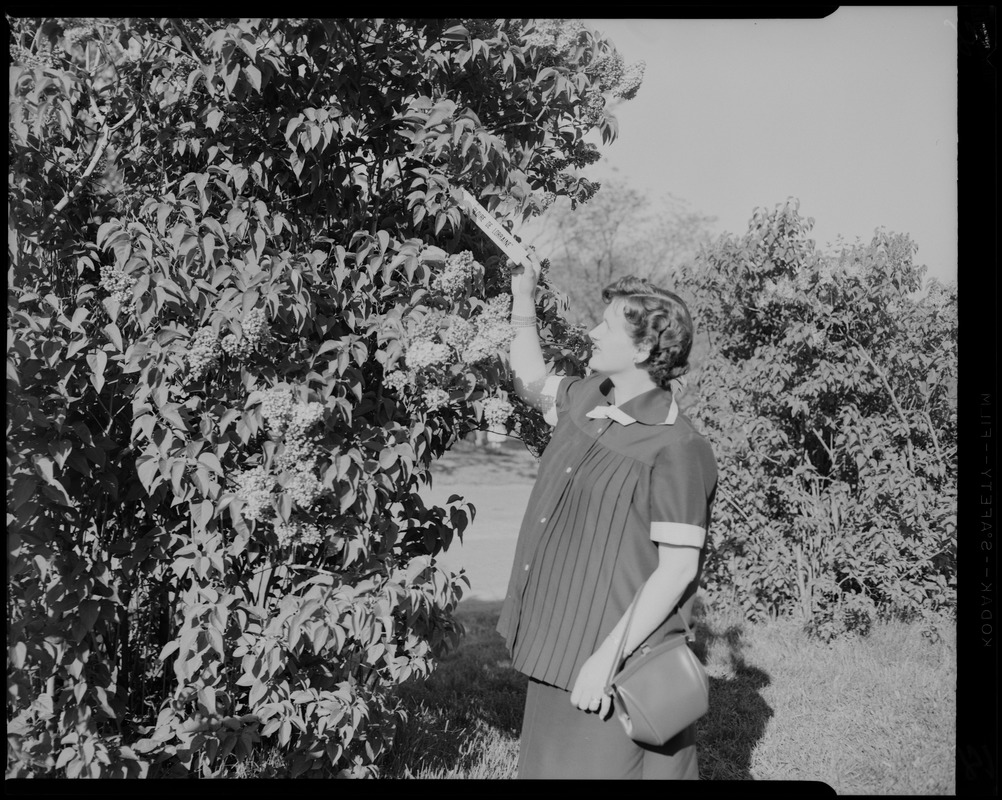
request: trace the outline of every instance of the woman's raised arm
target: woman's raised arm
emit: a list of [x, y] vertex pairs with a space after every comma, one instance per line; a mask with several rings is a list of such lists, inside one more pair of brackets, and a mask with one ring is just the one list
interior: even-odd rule
[[536, 327], [535, 292], [540, 272], [540, 264], [530, 255], [527, 264], [513, 264], [512, 269], [512, 321], [514, 336], [510, 344], [509, 361], [512, 370], [516, 392], [522, 400], [546, 414], [552, 408], [554, 393], [547, 385], [548, 372], [542, 352]]

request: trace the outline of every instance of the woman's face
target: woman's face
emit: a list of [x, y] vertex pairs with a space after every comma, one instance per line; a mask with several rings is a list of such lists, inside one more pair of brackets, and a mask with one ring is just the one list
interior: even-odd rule
[[620, 374], [638, 368], [637, 360], [643, 361], [649, 353], [636, 347], [628, 330], [621, 300], [615, 299], [606, 307], [603, 317], [603, 321], [590, 331], [589, 336], [595, 342], [589, 365], [594, 371], [610, 375]]

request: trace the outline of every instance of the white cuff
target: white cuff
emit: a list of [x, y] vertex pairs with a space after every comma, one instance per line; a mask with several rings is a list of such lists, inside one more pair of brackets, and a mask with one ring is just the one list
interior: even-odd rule
[[540, 392], [541, 398], [540, 402], [546, 409], [543, 414], [544, 421], [552, 427], [556, 426], [558, 419], [555, 403], [556, 396], [560, 382], [565, 376], [555, 375], [550, 375], [546, 379]]
[[706, 531], [703, 527], [684, 523], [662, 522], [652, 522], [650, 536], [653, 541], [661, 543], [702, 548], [705, 542]]

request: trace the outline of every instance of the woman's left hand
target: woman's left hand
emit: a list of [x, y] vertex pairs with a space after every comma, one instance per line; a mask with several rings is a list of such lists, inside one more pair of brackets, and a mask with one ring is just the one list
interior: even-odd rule
[[571, 703], [581, 710], [597, 713], [604, 720], [611, 710], [612, 698], [605, 691], [607, 679], [612, 668], [612, 661], [617, 653], [605, 644], [585, 661], [580, 670], [574, 684], [570, 697]]

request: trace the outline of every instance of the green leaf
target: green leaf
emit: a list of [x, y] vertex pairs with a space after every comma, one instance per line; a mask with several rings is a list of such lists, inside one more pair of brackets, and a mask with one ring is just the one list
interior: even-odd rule
[[249, 64], [244, 67], [244, 73], [249, 83], [255, 91], [260, 92], [262, 87], [262, 75], [260, 70], [252, 64]]
[[27, 649], [24, 642], [16, 642], [9, 651], [13, 668], [19, 670], [23, 668], [25, 662]]
[[49, 484], [54, 483], [53, 460], [45, 456], [35, 455], [32, 460], [39, 475]]
[[198, 690], [198, 699], [200, 703], [206, 710], [210, 714], [216, 714], [216, 697], [215, 690], [211, 687], [206, 686]]
[[207, 451], [199, 455], [198, 461], [203, 464], [218, 475], [223, 475], [223, 470], [219, 459], [214, 453]]
[[99, 616], [100, 610], [100, 604], [96, 600], [88, 599], [81, 604], [78, 611], [78, 617], [85, 631], [92, 631]]
[[147, 413], [143, 413], [134, 419], [131, 431], [131, 437], [133, 441], [137, 441], [137, 435], [141, 433], [147, 440], [151, 439], [156, 420], [152, 414]]
[[251, 709], [256, 709], [258, 705], [267, 693], [268, 687], [264, 682], [258, 681], [251, 687], [248, 697], [248, 704]]
[[176, 639], [165, 644], [162, 649], [157, 659], [162, 662], [179, 649], [180, 645], [180, 641]]
[[125, 353], [124, 362], [122, 369], [122, 373], [130, 373], [138, 371], [142, 369], [143, 361], [149, 353], [150, 345], [146, 342], [137, 342], [129, 346]]
[[290, 774], [290, 778], [295, 778], [302, 774], [312, 767], [314, 762], [314, 759], [306, 755], [300, 754], [294, 757], [291, 767]]
[[102, 329], [105, 333], [110, 341], [114, 344], [118, 352], [122, 352], [124, 348], [122, 336], [118, 326], [113, 323], [110, 323]]
[[112, 297], [108, 297], [101, 300], [102, 305], [113, 322], [117, 319], [121, 309], [121, 304], [118, 299]]
[[108, 359], [106, 351], [101, 350], [97, 350], [86, 356], [86, 360], [91, 369], [90, 381], [98, 392], [102, 391], [105, 381], [104, 374]]
[[64, 747], [61, 751], [55, 763], [55, 769], [59, 770], [64, 768], [73, 759], [77, 752], [75, 748], [71, 747]]
[[159, 409], [162, 415], [175, 429], [182, 430], [186, 430], [186, 425], [178, 410], [181, 407], [176, 403], [166, 403]]
[[[173, 209], [169, 204], [163, 203], [158, 204], [156, 214], [157, 218], [156, 227], [157, 225], [157, 230], [162, 237], [166, 234], [166, 223], [169, 216]], [[175, 250], [177, 246], [175, 242]]]
[[232, 408], [225, 411], [218, 422], [220, 433], [224, 432], [231, 422], [241, 416], [241, 411], [238, 409], [232, 409]]
[[82, 323], [90, 313], [86, 308], [78, 307], [75, 311], [72, 318], [70, 326], [71, 329], [83, 332]]
[[292, 500], [291, 496], [284, 492], [279, 495], [275, 505], [276, 511], [280, 519], [284, 522], [288, 522], [290, 518], [292, 509]]
[[15, 480], [14, 487], [11, 494], [12, 504], [12, 510], [16, 511], [33, 496], [37, 485], [37, 480], [31, 476], [21, 475]]
[[[206, 115], [205, 121], [208, 128], [213, 131], [218, 130], [219, 125], [222, 120], [224, 115], [222, 111], [217, 108], [212, 108]], [[199, 188], [200, 190], [204, 192], [204, 182]]]
[[60, 440], [48, 443], [48, 448], [49, 452], [53, 457], [57, 466], [62, 469], [68, 456], [72, 450], [72, 444], [66, 440]]
[[121, 228], [121, 221], [114, 219], [100, 225], [95, 240], [95, 242], [100, 249], [109, 235]]
[[202, 502], [189, 504], [193, 522], [198, 529], [205, 530], [213, 515], [214, 505], [211, 500], [203, 500]]
[[235, 165], [230, 171], [229, 177], [233, 184], [235, 193], [239, 195], [241, 190], [247, 179], [249, 174], [247, 169], [240, 165]]
[[137, 472], [141, 482], [148, 492], [152, 492], [155, 487], [154, 480], [159, 476], [159, 458], [147, 455], [142, 455], [137, 460]]
[[109, 697], [107, 692], [102, 686], [94, 686], [94, 694], [102, 711], [111, 719], [116, 719], [117, 715], [114, 709], [109, 702]]

